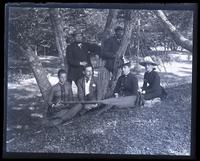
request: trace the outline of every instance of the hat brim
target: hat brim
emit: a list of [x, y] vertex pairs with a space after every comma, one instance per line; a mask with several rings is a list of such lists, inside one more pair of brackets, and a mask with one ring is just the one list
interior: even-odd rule
[[79, 34], [84, 35], [82, 32], [76, 32], [71, 34], [73, 35], [71, 36], [75, 36]]
[[139, 62], [140, 65], [145, 66], [147, 65], [145, 64], [150, 64], [154, 66], [157, 66], [159, 64], [152, 62]]
[[128, 62], [126, 63], [124, 63], [119, 66], [119, 68], [122, 68], [124, 66], [128, 66], [132, 63]]

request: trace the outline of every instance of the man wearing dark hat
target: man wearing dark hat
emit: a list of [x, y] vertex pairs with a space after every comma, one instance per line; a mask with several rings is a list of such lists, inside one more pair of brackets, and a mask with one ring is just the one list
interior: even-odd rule
[[116, 86], [114, 90], [114, 93], [115, 97], [124, 96], [138, 95], [138, 80], [136, 76], [130, 72], [131, 67], [131, 63], [129, 62], [125, 62], [120, 66], [122, 69], [123, 73], [119, 78], [117, 82]]
[[77, 84], [78, 79], [83, 76], [83, 72], [84, 66], [89, 65], [91, 65], [90, 57], [92, 54], [97, 55], [99, 55], [101, 50], [99, 46], [95, 44], [91, 44], [89, 43], [83, 42], [83, 33], [78, 31], [77, 30], [74, 34], [75, 41], [68, 46], [66, 50], [66, 58], [68, 65], [69, 69], [68, 70], [68, 81], [70, 82], [74, 81]]
[[[105, 63], [105, 67], [109, 72], [113, 73], [114, 68], [114, 64], [116, 56], [116, 54], [120, 46], [124, 33], [124, 28], [123, 28], [119, 26], [118, 25], [115, 29], [115, 35], [114, 35], [107, 39], [103, 42], [102, 55], [106, 62]], [[125, 54], [126, 56], [128, 53], [128, 49]]]
[[165, 98], [167, 94], [164, 89], [160, 84], [160, 77], [158, 73], [155, 70], [154, 66], [157, 66], [158, 64], [154, 62], [150, 56], [148, 56], [144, 58], [144, 61], [139, 63], [140, 65], [144, 66], [146, 71], [144, 75], [144, 81], [143, 85], [142, 90], [144, 94], [144, 98], [145, 100], [149, 100], [159, 97], [157, 98], [161, 98], [161, 100]]

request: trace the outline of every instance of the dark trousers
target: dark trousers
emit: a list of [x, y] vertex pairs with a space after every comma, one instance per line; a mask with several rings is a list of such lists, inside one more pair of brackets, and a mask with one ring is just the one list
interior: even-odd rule
[[53, 127], [51, 126], [56, 126], [65, 122], [71, 119], [77, 115], [78, 112], [79, 114], [80, 110], [81, 112], [82, 106], [81, 104], [77, 104], [75, 105], [70, 109], [63, 109], [60, 111], [56, 113], [52, 116], [48, 118], [48, 119], [43, 122], [45, 124], [47, 125], [45, 126]]

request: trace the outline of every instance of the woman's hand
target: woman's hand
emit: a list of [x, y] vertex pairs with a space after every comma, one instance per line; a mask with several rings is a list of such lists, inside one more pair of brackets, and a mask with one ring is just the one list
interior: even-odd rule
[[138, 91], [139, 92], [143, 94], [147, 93], [141, 88], [139, 88]]

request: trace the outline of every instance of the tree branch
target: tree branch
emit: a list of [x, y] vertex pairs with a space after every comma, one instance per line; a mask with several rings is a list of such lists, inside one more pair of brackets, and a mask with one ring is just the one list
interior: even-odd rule
[[174, 25], [173, 26], [169, 20], [168, 20], [163, 11], [159, 10], [158, 9], [155, 13], [156, 15], [161, 21], [164, 25], [164, 26], [168, 31], [176, 43], [181, 46], [187, 50], [189, 50], [191, 53], [193, 49], [193, 44], [191, 40], [186, 39], [176, 28]]

